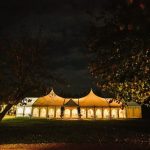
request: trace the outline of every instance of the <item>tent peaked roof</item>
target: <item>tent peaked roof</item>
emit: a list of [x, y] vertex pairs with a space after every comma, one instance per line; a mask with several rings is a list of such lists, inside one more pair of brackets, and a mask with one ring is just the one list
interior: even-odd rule
[[105, 106], [103, 107], [108, 106], [109, 106], [109, 104], [107, 100], [103, 98], [98, 96], [94, 93], [92, 89], [91, 89], [88, 95], [79, 99], [79, 105], [82, 106]]
[[93, 91], [92, 87], [89, 93], [90, 94], [95, 94]]
[[52, 89], [50, 93], [47, 95], [39, 98], [34, 102], [33, 106], [62, 106], [64, 101], [64, 98], [59, 96], [55, 93], [53, 89]]
[[48, 95], [51, 97], [55, 97], [56, 95], [53, 89], [51, 89], [50, 93]]
[[92, 106], [101, 107], [118, 106], [116, 107], [121, 106], [122, 103], [117, 103], [114, 101], [110, 103], [109, 104], [109, 99], [107, 98], [103, 98], [98, 96], [94, 93], [92, 89], [90, 91], [88, 95], [87, 93], [87, 95], [83, 97], [78, 99], [76, 98], [64, 98], [60, 96], [59, 96], [55, 93], [53, 89], [52, 89], [48, 95], [38, 98], [33, 104], [33, 106], [63, 106], [63, 105], [66, 106], [78, 106], [78, 105], [82, 107], [83, 106], [88, 107]]
[[64, 106], [78, 106], [78, 104], [71, 99], [69, 101], [64, 104]]

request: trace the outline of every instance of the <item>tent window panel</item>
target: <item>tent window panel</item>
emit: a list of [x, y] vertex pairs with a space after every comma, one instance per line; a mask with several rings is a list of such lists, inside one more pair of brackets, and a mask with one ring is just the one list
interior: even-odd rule
[[134, 114], [135, 119], [136, 118], [140, 118], [141, 116], [141, 111], [139, 107], [135, 107], [133, 108]]
[[126, 118], [126, 113], [125, 109], [119, 109], [119, 118]]
[[118, 118], [118, 110], [116, 109], [112, 109], [111, 112], [111, 117], [115, 119], [116, 118]]
[[44, 117], [45, 118], [47, 113], [45, 108], [42, 108], [40, 111], [40, 117]]
[[61, 109], [59, 108], [57, 108], [56, 111], [56, 117], [59, 118], [60, 118], [61, 113]]
[[27, 116], [31, 115], [31, 112], [32, 108], [30, 107], [26, 107], [25, 110], [24, 114]]
[[102, 109], [97, 109], [96, 112], [96, 118], [102, 118]]
[[17, 110], [18, 115], [19, 114], [23, 114], [23, 107], [19, 107]]
[[85, 118], [86, 118], [86, 109], [81, 108], [81, 114], [82, 116], [80, 117]]
[[103, 118], [110, 118], [110, 113], [109, 109], [104, 109], [103, 112]]
[[39, 117], [39, 109], [38, 108], [34, 108], [33, 111], [33, 117]]
[[129, 118], [133, 118], [133, 108], [132, 107], [128, 107], [127, 110], [128, 115], [127, 113], [128, 117]]
[[77, 109], [73, 109], [72, 112], [72, 118], [78, 118], [78, 113]]
[[69, 109], [65, 109], [64, 114], [64, 115], [66, 118], [70, 118], [70, 116], [71, 114]]
[[54, 118], [54, 110], [55, 109], [51, 108], [48, 110], [48, 117], [50, 118]]
[[94, 113], [93, 109], [89, 109], [88, 112], [88, 118], [93, 118], [94, 117]]

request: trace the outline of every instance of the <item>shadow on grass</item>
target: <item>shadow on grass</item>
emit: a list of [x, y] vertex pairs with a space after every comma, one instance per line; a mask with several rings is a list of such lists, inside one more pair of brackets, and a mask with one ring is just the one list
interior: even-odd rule
[[132, 145], [150, 145], [150, 131], [149, 127], [150, 121], [148, 120], [98, 120], [100, 121], [82, 120], [79, 121], [75, 120], [54, 120], [40, 119], [18, 118], [12, 119], [4, 119], [0, 124], [0, 142], [1, 144], [30, 143], [86, 143], [96, 143], [101, 145], [110, 144], [116, 144], [123, 145], [121, 144], [127, 145], [125, 144]]

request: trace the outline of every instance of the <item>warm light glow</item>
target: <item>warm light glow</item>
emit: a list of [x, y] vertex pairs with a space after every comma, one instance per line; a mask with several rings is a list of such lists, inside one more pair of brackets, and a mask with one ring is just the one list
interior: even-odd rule
[[94, 111], [91, 109], [89, 109], [88, 112], [88, 118], [93, 118], [94, 116]]
[[72, 112], [72, 118], [78, 118], [78, 113], [77, 109], [73, 109]]
[[[141, 107], [132, 106], [127, 108], [126, 107], [127, 111], [127, 118], [141, 118], [142, 117], [141, 114]], [[124, 117], [125, 119], [126, 117], [126, 116]]]
[[118, 113], [117, 109], [111, 109], [111, 117], [114, 118], [118, 118]]
[[133, 108], [134, 118], [141, 118], [141, 109], [139, 107], [135, 107]]
[[[127, 117], [130, 118], [132, 118], [133, 114], [133, 109], [130, 107], [128, 107], [127, 110], [128, 114], [127, 112]], [[120, 116], [120, 110], [119, 112], [119, 118]]]
[[31, 112], [32, 108], [30, 107], [25, 107], [24, 115], [27, 116], [31, 115]]
[[46, 109], [44, 108], [43, 107], [40, 111], [40, 117], [46, 117]]
[[82, 108], [81, 109], [81, 113], [82, 117], [81, 115], [82, 118], [86, 118], [86, 110]]
[[19, 107], [17, 110], [18, 115], [19, 114], [23, 114], [23, 107]]
[[39, 109], [38, 108], [34, 108], [33, 111], [33, 117], [39, 117]]
[[[27, 104], [26, 105], [22, 105], [19, 103], [16, 108], [16, 117], [21, 117], [26, 116], [24, 117], [29, 117], [34, 116], [32, 117], [51, 118], [49, 119], [58, 118], [75, 119], [79, 118], [88, 119], [107, 119], [136, 118], [141, 118], [142, 116], [141, 110], [141, 106], [135, 103], [130, 103], [126, 106], [121, 108], [122, 103], [118, 104], [118, 103], [114, 101], [110, 102], [111, 98], [107, 98], [105, 99], [98, 96], [93, 93], [92, 89], [88, 95], [78, 99], [72, 99], [73, 103], [68, 103], [69, 99], [65, 100], [61, 97], [56, 95], [52, 90], [50, 94], [45, 96], [44, 97], [44, 98], [40, 97], [39, 99], [35, 98], [35, 100], [32, 104], [31, 101]], [[79, 112], [80, 110], [80, 114], [78, 114]], [[37, 103], [34, 102], [38, 101], [37, 102]]]
[[103, 112], [103, 118], [110, 118], [110, 116], [109, 109], [104, 109]]
[[54, 118], [54, 110], [55, 109], [51, 108], [48, 110], [48, 114], [49, 118]]
[[69, 109], [65, 109], [64, 114], [64, 115], [66, 118], [70, 118], [70, 110]]
[[121, 110], [123, 109], [119, 109], [119, 118], [126, 118], [126, 113], [125, 109]]
[[102, 110], [101, 109], [97, 109], [96, 112], [96, 118], [102, 118]]
[[57, 108], [56, 113], [56, 117], [59, 118], [60, 118], [61, 111], [60, 108]]

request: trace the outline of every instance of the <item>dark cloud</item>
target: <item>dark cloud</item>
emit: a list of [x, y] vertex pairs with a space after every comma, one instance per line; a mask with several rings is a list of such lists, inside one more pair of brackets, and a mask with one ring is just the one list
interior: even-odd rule
[[97, 4], [101, 4], [103, 1], [99, 2], [98, 0], [93, 1], [87, 0], [73, 0], [71, 1], [67, 0], [63, 1], [59, 0], [21, 0], [23, 1], [17, 0], [11, 1], [7, 0], [3, 1], [0, 6], [1, 12], [0, 16], [3, 22], [0, 26], [1, 35], [7, 35], [18, 36], [24, 34], [20, 31], [24, 28], [33, 36], [36, 36], [40, 27], [42, 26], [42, 34], [45, 38], [49, 38], [49, 43], [46, 49], [43, 49], [43, 55], [44, 53], [43, 60], [46, 65], [48, 70], [57, 74], [61, 76], [67, 80], [67, 87], [73, 91], [76, 91], [88, 89], [91, 85], [91, 79], [90, 74], [88, 70], [88, 61], [85, 54], [86, 53], [86, 49], [84, 45], [89, 28], [89, 16], [85, 11], [93, 9], [95, 5], [97, 10], [101, 9], [101, 5], [98, 6]]

